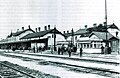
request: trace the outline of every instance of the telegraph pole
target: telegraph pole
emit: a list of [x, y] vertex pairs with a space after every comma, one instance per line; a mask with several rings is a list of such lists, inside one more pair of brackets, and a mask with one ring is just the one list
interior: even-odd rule
[[73, 47], [74, 43], [74, 34], [73, 27], [71, 31], [72, 35], [72, 39], [71, 37], [72, 41], [71, 39], [72, 45]]
[[105, 23], [106, 33], [106, 46], [108, 46], [107, 37], [107, 0], [105, 0], [105, 19], [106, 25]]
[[54, 51], [56, 51], [56, 27], [54, 27]]

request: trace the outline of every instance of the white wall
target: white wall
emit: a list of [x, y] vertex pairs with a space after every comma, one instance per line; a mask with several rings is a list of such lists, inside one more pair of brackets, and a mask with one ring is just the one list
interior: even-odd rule
[[[48, 40], [48, 45], [54, 45], [54, 38], [52, 38], [52, 35], [54, 34], [47, 34], [44, 36], [39, 38], [41, 39], [50, 37]], [[64, 37], [65, 36], [63, 36], [60, 34], [56, 34], [56, 42], [59, 41], [66, 41]]]
[[[117, 29], [113, 29], [109, 28], [108, 31], [109, 33], [116, 37], [116, 32], [119, 32], [120, 34], [120, 31]], [[120, 36], [119, 35], [119, 37], [120, 37]]]
[[91, 40], [103, 41], [103, 40], [99, 38], [95, 35], [93, 35], [88, 39]]
[[[54, 36], [52, 39], [52, 35], [54, 34], [49, 33], [51, 34], [47, 34], [44, 36], [39, 38], [42, 39], [48, 38], [48, 47], [53, 47], [54, 43]], [[56, 43], [57, 45], [57, 41], [66, 41], [65, 38], [65, 37], [60, 34], [56, 34]], [[41, 43], [31, 43], [31, 48], [35, 47], [40, 46], [43, 44]], [[36, 39], [38, 39], [37, 37]]]
[[[96, 49], [90, 48], [88, 49], [83, 49], [83, 52], [86, 53], [101, 53], [101, 49]], [[77, 50], [78, 54], [80, 51], [79, 47]]]

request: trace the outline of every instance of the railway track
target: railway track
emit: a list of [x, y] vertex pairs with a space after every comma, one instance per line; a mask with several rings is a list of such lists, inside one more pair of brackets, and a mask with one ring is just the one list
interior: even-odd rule
[[[27, 78], [36, 78], [36, 77], [22, 70], [20, 70], [16, 67], [14, 66], [17, 66], [13, 64], [6, 61], [2, 61], [1, 63], [0, 61], [0, 69], [2, 69], [2, 71], [0, 71], [0, 74], [1, 78], [24, 78], [22, 77]], [[19, 66], [19, 68], [20, 68], [20, 67]]]
[[1, 61], [0, 64], [0, 78], [47, 78], [45, 77], [50, 78], [58, 78], [60, 77], [49, 75], [50, 74], [45, 74], [35, 70], [29, 69], [30, 68], [20, 66], [16, 64], [11, 63], [7, 61]]
[[30, 55], [35, 56], [44, 57], [55, 58], [64, 59], [78, 61], [82, 61], [95, 63], [94, 62], [101, 64], [110, 64], [111, 66], [111, 64], [116, 66], [120, 65], [120, 63], [111, 61], [107, 61], [99, 60], [91, 59], [87, 59], [81, 58], [83, 59], [78, 58], [74, 58], [70, 57], [72, 58], [59, 56], [58, 58], [58, 56], [54, 56], [44, 55], [30, 54], [26, 53], [15, 53], [18, 54]]
[[[90, 62], [94, 62], [102, 64], [111, 64], [116, 65], [116, 66], [120, 64], [120, 63], [109, 61], [96, 60], [90, 59], [85, 59], [81, 58], [83, 59], [78, 58], [74, 58], [64, 57], [50, 56], [46, 55], [42, 55], [30, 54], [24, 53], [26, 55], [38, 56], [43, 57], [45, 57], [54, 58], [52, 57], [56, 58], [65, 59], [78, 61], [83, 61]], [[23, 53], [19, 53], [22, 54], [23, 54]]]
[[27, 57], [20, 56], [12, 55], [3, 54], [4, 56], [16, 58], [22, 59], [24, 61], [33, 61], [33, 60], [37, 62], [39, 63], [37, 64], [44, 65], [50, 65], [64, 68], [68, 70], [69, 71], [79, 72], [82, 73], [87, 73], [96, 74], [101, 76], [110, 77], [114, 77], [115, 78], [117, 74], [118, 76], [120, 73], [118, 72], [107, 69], [100, 68], [88, 67], [82, 66], [78, 65], [80, 66], [72, 64], [68, 64], [60, 62], [48, 61], [43, 60], [45, 59], [39, 59]]

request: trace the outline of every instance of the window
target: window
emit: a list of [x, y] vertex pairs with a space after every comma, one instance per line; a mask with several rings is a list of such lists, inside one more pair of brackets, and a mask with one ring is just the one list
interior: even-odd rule
[[112, 45], [116, 45], [116, 41], [111, 42], [114, 44]]
[[87, 45], [83, 44], [83, 48], [87, 47], [85, 46]]
[[75, 40], [77, 40], [77, 36], [75, 36]]
[[89, 48], [89, 44], [87, 44], [87, 48]]
[[90, 44], [90, 48], [92, 48], [92, 44]]
[[94, 48], [96, 48], [96, 44], [94, 44]]

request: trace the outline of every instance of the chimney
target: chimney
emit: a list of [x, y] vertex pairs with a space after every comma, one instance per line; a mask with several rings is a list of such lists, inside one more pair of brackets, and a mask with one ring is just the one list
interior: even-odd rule
[[46, 31], [47, 30], [47, 26], [44, 26], [44, 30]]
[[95, 23], [92, 25], [95, 27], [98, 25]]
[[22, 32], [24, 29], [24, 27], [22, 27]]
[[37, 28], [35, 28], [35, 29], [37, 33]]
[[63, 31], [63, 34], [65, 34], [65, 31]]
[[40, 27], [38, 27], [38, 31], [40, 32]]
[[50, 25], [48, 25], [48, 30], [50, 30]]
[[29, 24], [28, 28], [31, 29]]
[[106, 22], [103, 22], [104, 26], [106, 26]]
[[67, 30], [67, 33], [69, 33], [69, 30]]
[[85, 28], [87, 28], [87, 25], [85, 25]]

